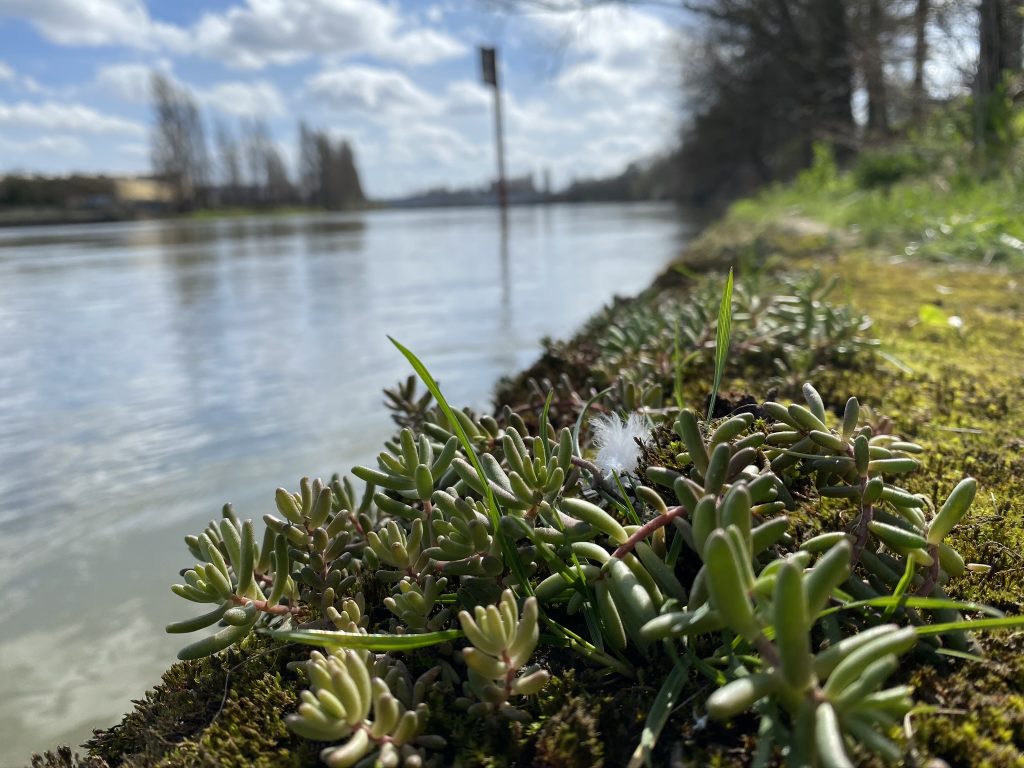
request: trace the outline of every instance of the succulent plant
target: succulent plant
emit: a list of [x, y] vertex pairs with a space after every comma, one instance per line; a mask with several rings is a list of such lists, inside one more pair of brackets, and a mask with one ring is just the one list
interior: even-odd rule
[[[594, 463], [586, 431], [586, 401], [567, 394], [561, 407], [575, 410], [576, 429], [551, 427], [549, 397], [531, 436], [522, 415], [507, 407], [495, 418], [451, 409], [421, 363], [411, 356], [431, 396], [418, 396], [408, 381], [389, 397], [405, 424], [371, 467], [352, 470], [369, 484], [359, 501], [348, 479], [301, 481], [298, 494], [279, 489], [261, 546], [250, 521], [240, 522], [230, 507], [200, 535], [185, 540], [198, 562], [173, 590], [187, 599], [214, 606], [209, 613], [167, 628], [180, 633], [220, 624], [217, 633], [182, 650], [182, 658], [195, 658], [243, 641], [254, 630], [320, 647], [303, 667], [310, 686], [289, 726], [304, 737], [333, 743], [320, 753], [327, 765], [420, 765], [439, 758], [443, 735], [425, 732], [432, 684], [442, 678], [470, 716], [531, 720], [538, 712], [530, 697], [542, 689], [550, 674], [533, 662], [543, 625], [551, 653], [571, 653], [626, 678], [649, 674], [683, 652], [716, 681], [704, 705], [709, 715], [726, 721], [753, 707], [761, 718], [762, 749], [779, 748], [792, 765], [850, 765], [850, 755], [865, 749], [892, 763], [902, 755], [890, 729], [914, 704], [908, 687], [886, 685], [901, 656], [967, 647], [971, 626], [1011, 626], [1020, 620], [999, 618], [973, 625], [960, 614], [968, 607], [946, 598], [942, 585], [967, 567], [946, 537], [969, 510], [978, 484], [969, 477], [959, 483], [933, 515], [928, 500], [900, 484], [920, 464], [921, 446], [875, 429], [876, 419], [852, 397], [835, 424], [812, 385], [803, 386], [803, 404], [765, 403], [754, 411], [706, 421], [687, 408], [660, 408], [637, 382], [607, 392], [606, 410], [640, 408], [673, 438], [663, 466], [646, 466], [611, 483]], [[863, 321], [821, 309], [827, 286], [813, 283], [792, 300], [741, 295], [732, 344], [744, 354], [798, 344], [796, 332], [858, 348]], [[657, 362], [665, 341], [667, 320], [650, 315], [612, 333], [602, 354], [628, 365], [637, 349]], [[828, 500], [830, 528], [809, 536], [791, 529], [789, 512], [806, 496]], [[686, 311], [675, 307], [686, 342], [703, 349], [709, 340], [706, 302]], [[397, 653], [434, 647], [437, 665], [414, 681]], [[683, 686], [687, 678], [674, 671], [664, 685]], [[455, 651], [466, 664], [461, 673], [447, 661]]]
[[528, 696], [538, 693], [548, 680], [550, 674], [536, 666], [525, 667], [536, 647], [539, 636], [538, 618], [539, 612], [537, 600], [533, 596], [525, 600], [521, 617], [512, 590], [504, 590], [497, 605], [476, 606], [472, 616], [466, 611], [461, 611], [457, 617], [471, 645], [462, 651], [469, 673], [465, 688], [477, 701], [462, 699], [471, 715], [482, 714], [496, 710], [513, 720], [529, 720], [530, 714], [508, 703], [513, 696]]
[[[393, 694], [387, 682], [369, 671], [373, 659], [364, 653], [346, 649], [326, 655], [314, 650], [304, 668], [311, 687], [303, 691], [297, 713], [286, 718], [289, 728], [306, 738], [318, 741], [336, 742], [344, 740], [342, 745], [324, 747], [319, 757], [331, 768], [346, 768], [357, 765], [417, 768], [425, 763], [424, 747], [440, 748], [445, 744], [439, 737], [424, 737], [422, 733], [427, 711], [422, 701], [410, 707]], [[424, 684], [418, 683], [422, 695]]]

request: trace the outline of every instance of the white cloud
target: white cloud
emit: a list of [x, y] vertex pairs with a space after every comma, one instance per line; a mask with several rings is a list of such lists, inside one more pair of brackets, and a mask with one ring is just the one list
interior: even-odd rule
[[539, 16], [538, 21], [542, 28], [563, 42], [568, 38], [572, 40], [572, 60], [557, 81], [567, 95], [579, 94], [586, 98], [600, 98], [602, 93], [609, 99], [625, 93], [643, 91], [647, 97], [676, 92], [679, 81], [678, 32], [662, 19], [635, 9], [608, 6], [595, 8], [583, 14], [564, 16]]
[[115, 116], [103, 114], [89, 107], [78, 104], [60, 104], [50, 101], [41, 103], [22, 102], [11, 104], [0, 102], [0, 125], [31, 129], [49, 129], [57, 125], [64, 130], [96, 134], [119, 134], [140, 136], [145, 134], [145, 129], [141, 124]]
[[186, 88], [200, 104], [224, 113], [239, 116], [253, 116], [274, 117], [283, 114], [285, 109], [284, 100], [279, 91], [273, 84], [265, 80], [247, 81], [223, 81], [203, 87], [190, 86], [175, 78], [170, 69], [170, 62], [162, 61], [156, 69], [142, 64], [130, 63], [109, 65], [98, 69], [95, 81], [97, 86], [127, 102], [138, 104], [149, 104], [152, 99], [152, 78], [154, 71], [160, 71], [177, 85]]
[[96, 77], [96, 84], [106, 92], [130, 103], [145, 104], [151, 101], [153, 68], [142, 64], [129, 63], [125, 64], [114, 64], [102, 67], [98, 71]]
[[21, 84], [24, 89], [30, 93], [36, 94], [47, 93], [53, 93], [52, 89], [46, 87], [41, 84], [34, 78], [30, 76], [23, 76], [21, 79]]
[[400, 72], [361, 65], [353, 65], [321, 71], [307, 80], [306, 88], [310, 95], [322, 102], [324, 106], [337, 110], [357, 110], [375, 119], [390, 119], [400, 116], [419, 116], [438, 113], [442, 107], [438, 99], [430, 95], [413, 83], [411, 79]]
[[132, 142], [134, 143], [124, 143], [116, 145], [117, 150], [123, 154], [138, 158], [149, 158], [150, 154], [150, 147], [145, 144]]
[[458, 172], [462, 169], [457, 166], [478, 161], [485, 152], [483, 147], [468, 141], [463, 134], [442, 124], [416, 121], [397, 125], [390, 131], [391, 160], [412, 164], [425, 162], [439, 166], [446, 170]]
[[18, 88], [27, 92], [35, 94], [50, 92], [50, 89], [47, 89], [32, 77], [25, 75], [19, 76], [11, 66], [0, 59], [0, 82], [5, 82], [13, 84]]
[[442, 60], [456, 58], [466, 54], [469, 50], [465, 45], [446, 34], [433, 29], [418, 29], [391, 36], [382, 36], [368, 52], [380, 57], [410, 66], [425, 66]]
[[427, 28], [407, 28], [395, 7], [375, 0], [247, 0], [244, 4], [232, 6], [222, 13], [208, 13], [201, 18], [194, 31], [196, 50], [206, 56], [218, 59], [238, 68], [260, 69], [270, 65], [287, 65], [318, 55], [345, 57], [364, 54], [413, 66], [425, 65], [466, 54], [466, 46], [441, 31]]
[[264, 80], [251, 82], [229, 81], [218, 83], [206, 88], [196, 89], [196, 94], [200, 102], [211, 108], [237, 116], [249, 116], [272, 117], [284, 114], [285, 108], [284, 101], [280, 93], [274, 85]]
[[564, 94], [576, 100], [607, 100], [611, 95], [620, 93], [625, 83], [622, 74], [614, 68], [607, 65], [602, 62], [590, 61], [577, 64], [564, 71], [559, 77], [557, 83]]
[[[152, 67], [189, 89], [203, 109], [229, 115], [279, 117], [292, 109], [353, 139], [365, 184], [373, 194], [398, 194], [427, 186], [482, 184], [493, 175], [492, 92], [477, 81], [476, 63], [464, 41], [491, 40], [502, 47], [508, 66], [503, 103], [511, 174], [550, 167], [557, 181], [620, 171], [624, 164], [659, 151], [675, 139], [680, 107], [678, 30], [655, 12], [622, 4], [598, 5], [580, 13], [511, 15], [497, 29], [468, 31], [482, 14], [462, 12], [464, 4], [437, 0], [412, 4], [393, 0], [225, 0], [187, 22], [165, 23], [150, 16], [147, 0], [0, 0], [0, 18], [19, 15], [54, 44], [107, 46], [92, 83], [39, 92], [34, 98], [16, 59], [4, 52], [14, 69], [0, 61], [0, 85], [20, 95], [0, 102], [0, 130], [7, 129], [9, 139], [27, 140], [51, 130], [80, 137], [91, 163], [133, 167], [146, 156], [144, 125], [85, 106], [86, 95], [118, 98], [140, 115], [150, 99]], [[205, 58], [237, 69], [260, 71], [253, 79], [236, 75], [217, 81], [217, 67], [184, 84], [163, 56], [172, 57], [176, 71], [193, 73]], [[425, 69], [426, 64], [463, 56], [448, 67]], [[33, 155], [46, 167], [60, 168], [40, 151]], [[276, 131], [272, 139], [280, 142], [287, 133]]]
[[471, 114], [487, 114], [493, 103], [493, 97], [488, 88], [474, 81], [463, 80], [450, 83], [447, 88], [445, 95], [445, 110], [454, 115]]
[[83, 155], [86, 150], [86, 146], [79, 137], [62, 135], [48, 135], [22, 141], [8, 139], [0, 136], [0, 146], [9, 152], [23, 154], [35, 152], [45, 153], [49, 155], [67, 156], [71, 157]]
[[0, 10], [0, 14], [19, 17], [31, 22], [49, 41], [63, 45], [102, 46], [117, 45], [150, 50], [159, 47], [181, 49], [187, 42], [187, 33], [178, 27], [152, 20], [143, 0], [4, 0]]
[[647, 10], [617, 6], [601, 6], [577, 13], [532, 15], [525, 33], [546, 40], [552, 51], [558, 50], [565, 63], [541, 96], [530, 102], [512, 102], [509, 109], [510, 157], [520, 162], [550, 165], [559, 180], [619, 172], [627, 163], [655, 153], [674, 141], [678, 120], [679, 90], [679, 33], [667, 22]]

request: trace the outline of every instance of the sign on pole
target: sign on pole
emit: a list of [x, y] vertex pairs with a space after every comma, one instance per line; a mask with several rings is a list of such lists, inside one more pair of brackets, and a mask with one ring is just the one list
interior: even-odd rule
[[497, 77], [496, 60], [495, 49], [490, 47], [480, 47], [481, 59], [481, 69], [483, 82], [496, 88], [498, 84]]
[[507, 192], [505, 176], [505, 167], [501, 97], [499, 82], [496, 49], [492, 47], [480, 47], [482, 81], [493, 88], [494, 92], [495, 136], [498, 174], [497, 183], [497, 200], [503, 215], [507, 205]]

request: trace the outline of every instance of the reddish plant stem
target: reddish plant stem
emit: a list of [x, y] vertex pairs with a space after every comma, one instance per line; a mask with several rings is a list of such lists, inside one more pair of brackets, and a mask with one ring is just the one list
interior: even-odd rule
[[237, 605], [244, 605], [251, 603], [255, 606], [257, 610], [273, 615], [277, 615], [298, 614], [300, 609], [296, 606], [289, 606], [280, 604], [269, 606], [267, 600], [256, 600], [236, 595], [232, 595], [232, 601]]
[[633, 550], [637, 544], [658, 529], [665, 526], [675, 518], [687, 513], [686, 507], [676, 506], [669, 509], [644, 525], [633, 534], [613, 552], [612, 557], [621, 558]]

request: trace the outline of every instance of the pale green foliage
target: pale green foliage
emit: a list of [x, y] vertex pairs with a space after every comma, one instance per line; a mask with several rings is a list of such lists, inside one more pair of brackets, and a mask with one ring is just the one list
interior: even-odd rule
[[[427, 712], [426, 706], [420, 700], [430, 679], [436, 677], [437, 670], [432, 670], [410, 686], [408, 672], [401, 667], [374, 664], [374, 675], [369, 667], [373, 662], [365, 652], [343, 649], [326, 655], [315, 650], [304, 667], [311, 687], [303, 692], [297, 713], [287, 717], [288, 727], [306, 738], [331, 742], [344, 741], [343, 745], [326, 747], [319, 756], [331, 768], [346, 768], [359, 764], [413, 768], [423, 765], [425, 752], [416, 744], [418, 740], [436, 748], [443, 745], [437, 737], [421, 739]], [[405, 697], [396, 696], [392, 691], [399, 688], [399, 681], [405, 685]]]
[[[358, 468], [353, 473], [372, 483], [358, 500], [348, 480], [302, 481], [299, 493], [276, 492], [280, 518], [268, 516], [263, 546], [256, 545], [251, 522], [240, 523], [232, 513], [187, 543], [201, 563], [188, 571], [179, 595], [215, 606], [211, 613], [172, 627], [180, 632], [223, 623], [216, 635], [187, 648], [189, 657], [213, 652], [265, 626], [283, 639], [334, 649], [315, 653], [305, 668], [310, 685], [289, 725], [301, 735], [334, 743], [322, 755], [330, 765], [419, 765], [444, 741], [424, 732], [429, 696], [462, 689], [456, 702], [472, 716], [528, 720], [538, 713], [530, 698], [544, 687], [549, 672], [531, 663], [544, 623], [545, 637], [613, 673], [632, 678], [665, 668], [667, 652], [676, 661], [635, 759], [647, 759], [690, 670], [710, 674], [717, 687], [704, 706], [710, 715], [726, 720], [754, 706], [762, 719], [762, 750], [785, 749], [790, 764], [845, 765], [861, 749], [893, 762], [903, 753], [889, 731], [912, 704], [908, 688], [885, 684], [901, 656], [970, 647], [958, 604], [945, 598], [942, 585], [967, 567], [944, 538], [969, 509], [976, 483], [967, 478], [933, 514], [928, 499], [908, 492], [897, 480], [919, 466], [920, 446], [874, 430], [877, 417], [852, 397], [835, 425], [816, 390], [806, 384], [803, 404], [766, 403], [758, 409], [708, 423], [690, 409], [663, 411], [678, 441], [661, 466], [640, 466], [636, 484], [611, 486], [588, 467], [586, 440], [545, 425], [532, 437], [521, 417], [506, 408], [499, 420], [450, 409], [429, 379], [438, 407], [428, 407], [407, 385], [393, 404], [409, 409], [407, 427], [380, 454], [376, 469]], [[794, 539], [788, 516], [795, 489], [826, 499], [838, 527], [801, 542]], [[389, 654], [439, 646], [436, 668], [414, 682], [402, 663]], [[735, 345], [757, 344], [748, 329], [734, 337]], [[382, 592], [381, 605], [367, 606], [367, 595]], [[452, 643], [464, 667], [448, 663]], [[798, 305], [779, 299], [778, 313]]]
[[539, 636], [537, 599], [532, 597], [525, 601], [521, 617], [512, 590], [505, 590], [497, 605], [476, 606], [473, 617], [466, 611], [460, 611], [458, 618], [462, 628], [472, 645], [461, 652], [469, 670], [465, 691], [478, 701], [463, 699], [471, 715], [497, 710], [511, 719], [526, 720], [530, 717], [528, 713], [511, 705], [508, 700], [514, 696], [532, 695], [539, 692], [549, 678], [549, 674], [538, 667], [524, 667], [536, 648]]

